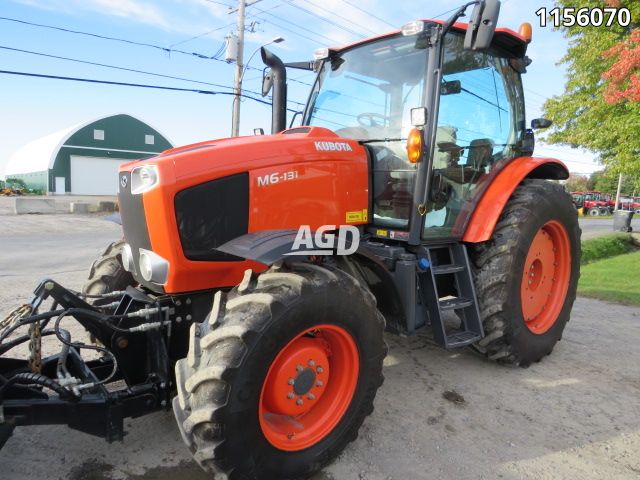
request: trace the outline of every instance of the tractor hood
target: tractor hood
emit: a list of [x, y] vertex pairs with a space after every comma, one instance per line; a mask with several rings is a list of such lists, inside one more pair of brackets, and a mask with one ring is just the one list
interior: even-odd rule
[[[216, 249], [225, 243], [248, 233], [297, 229], [304, 225], [314, 229], [327, 225], [363, 225], [369, 221], [369, 159], [365, 148], [355, 140], [342, 138], [330, 130], [316, 127], [301, 127], [270, 136], [256, 136], [214, 140], [170, 150], [150, 159], [124, 164], [120, 167], [119, 199], [124, 236], [130, 252], [130, 269], [139, 283], [157, 292], [170, 293], [192, 291], [235, 285], [241, 280], [245, 270], [257, 268], [253, 263], [226, 256]], [[156, 258], [156, 264], [163, 266], [156, 277], [143, 278], [141, 258]]]
[[171, 183], [187, 186], [234, 174], [288, 164], [314, 162], [322, 160], [352, 160], [356, 157], [366, 159], [366, 149], [355, 140], [342, 138], [330, 130], [318, 127], [300, 127], [286, 130], [276, 135], [268, 135], [228, 138], [206, 141], [165, 151], [159, 155], [145, 160], [126, 163], [120, 167], [121, 172], [129, 172], [133, 169], [145, 165], [155, 165], [160, 173], [160, 185]]

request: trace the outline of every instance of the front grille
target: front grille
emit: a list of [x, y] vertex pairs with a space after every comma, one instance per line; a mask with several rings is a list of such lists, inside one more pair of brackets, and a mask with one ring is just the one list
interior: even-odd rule
[[125, 241], [130, 245], [136, 270], [132, 273], [137, 282], [155, 291], [161, 291], [162, 287], [146, 281], [139, 275], [138, 270], [140, 252], [139, 251], [140, 247], [147, 250], [152, 250], [148, 230], [142, 195], [133, 195], [131, 192], [131, 176], [130, 172], [119, 172], [119, 182], [120, 186], [118, 196], [118, 200], [121, 219]]
[[179, 234], [184, 254], [187, 259], [198, 261], [239, 261], [243, 259], [217, 251], [216, 248], [227, 242], [248, 232], [249, 190], [249, 177], [247, 172], [204, 183], [181, 191], [175, 197], [175, 208]]

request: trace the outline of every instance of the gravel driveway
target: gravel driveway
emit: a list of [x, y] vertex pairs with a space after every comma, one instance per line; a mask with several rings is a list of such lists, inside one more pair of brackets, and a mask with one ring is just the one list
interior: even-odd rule
[[[369, 480], [446, 478], [467, 479], [628, 479], [640, 477], [640, 309], [579, 298], [564, 337], [551, 356], [527, 369], [500, 367], [481, 358], [469, 350], [448, 352], [432, 345], [425, 334], [409, 338], [387, 336], [391, 351], [385, 362], [385, 382], [378, 395], [374, 414], [366, 420], [359, 437], [332, 465], [316, 476], [316, 480]], [[125, 422], [129, 433], [122, 443], [111, 444], [61, 426], [19, 428], [0, 453], [0, 470], [2, 479], [23, 480], [39, 478], [80, 480], [123, 479], [210, 479], [192, 461], [182, 442], [171, 412], [163, 412]], [[80, 288], [92, 260], [108, 242], [119, 237], [119, 226], [96, 217], [1, 215], [0, 220], [0, 315], [27, 298], [40, 278], [47, 275], [72, 288]]]

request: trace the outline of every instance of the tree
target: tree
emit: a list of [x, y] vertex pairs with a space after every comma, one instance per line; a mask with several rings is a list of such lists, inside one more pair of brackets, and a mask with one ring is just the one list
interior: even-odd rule
[[567, 181], [565, 185], [566, 190], [570, 192], [583, 192], [588, 190], [588, 184], [589, 180], [586, 176], [578, 174], [571, 174]]
[[[611, 169], [606, 169], [602, 171], [594, 172], [589, 178], [587, 190], [593, 190], [608, 193], [612, 195], [615, 195], [617, 191], [619, 178], [619, 174]], [[622, 193], [625, 194], [630, 195], [637, 191], [640, 184], [640, 176], [637, 172], [634, 176], [629, 174], [623, 176]]]
[[610, 170], [603, 170], [605, 171], [596, 172], [591, 176], [592, 190], [608, 193], [614, 195], [616, 194], [618, 185], [619, 175], [615, 173]]
[[[554, 130], [546, 137], [547, 142], [565, 144], [575, 147], [583, 147], [598, 152], [602, 161], [614, 173], [620, 172], [635, 175], [640, 168], [640, 70], [640, 25], [632, 23], [628, 28], [616, 24], [611, 27], [585, 27], [575, 26], [561, 29], [570, 42], [569, 50], [561, 62], [568, 66], [568, 78], [563, 95], [548, 100], [544, 107], [546, 117], [554, 121]], [[640, 3], [636, 0], [610, 0], [606, 2], [595, 0], [557, 0], [557, 7], [589, 8], [611, 6], [628, 8], [634, 21], [640, 20]]]

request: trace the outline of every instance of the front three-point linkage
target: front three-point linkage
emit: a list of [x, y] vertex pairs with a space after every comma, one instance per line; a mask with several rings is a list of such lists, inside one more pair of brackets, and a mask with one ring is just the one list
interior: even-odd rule
[[[158, 300], [138, 292], [112, 292], [102, 295], [88, 296], [67, 289], [52, 280], [45, 280], [36, 288], [32, 302], [17, 308], [0, 322], [0, 447], [4, 442], [15, 425], [68, 423], [71, 427], [113, 440], [122, 437], [122, 419], [156, 409], [167, 402], [169, 384], [166, 345], [171, 334], [170, 319], [173, 309], [171, 302], [161, 305]], [[89, 344], [72, 340], [70, 331], [61, 327], [61, 323], [67, 318], [74, 318], [101, 344]], [[61, 345], [60, 352], [42, 359], [41, 354], [42, 337], [55, 336]], [[28, 341], [29, 345], [29, 359], [9, 358], [7, 353]], [[102, 356], [95, 360], [85, 361], [79, 353], [82, 349], [98, 351]], [[120, 380], [127, 382], [118, 389], [104, 386]], [[144, 377], [140, 377], [140, 365], [148, 365], [149, 372]], [[48, 311], [38, 312], [49, 298], [51, 302]], [[99, 300], [100, 307], [89, 304], [85, 299]], [[146, 355], [154, 350], [163, 354]], [[29, 329], [26, 333], [18, 332], [22, 328]], [[132, 382], [132, 378], [145, 380]]]

